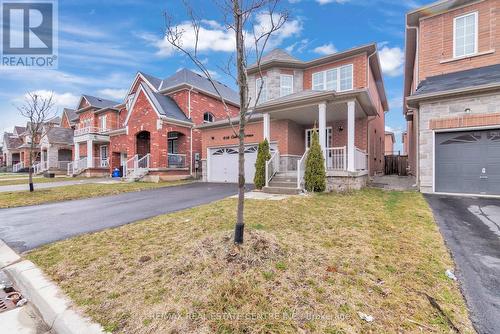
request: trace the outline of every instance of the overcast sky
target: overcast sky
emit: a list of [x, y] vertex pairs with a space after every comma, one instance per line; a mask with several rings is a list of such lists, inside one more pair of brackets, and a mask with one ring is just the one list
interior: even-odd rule
[[[118, 101], [122, 101], [137, 71], [142, 71], [163, 79], [184, 67], [191, 69], [195, 68], [189, 60], [174, 51], [163, 41], [164, 11], [172, 13], [179, 24], [187, 19], [181, 2], [177, 0], [162, 1], [118, 0], [96, 1], [59, 0], [58, 4], [59, 14], [59, 66], [57, 70], [25, 70], [0, 68], [0, 133], [12, 130], [13, 125], [22, 125], [26, 121], [19, 117], [15, 107], [28, 91], [53, 92], [57, 102], [56, 107], [60, 113], [64, 107], [75, 108], [80, 95], [85, 93]], [[395, 0], [283, 0], [283, 4], [290, 9], [291, 18], [273, 39], [270, 47], [281, 47], [299, 59], [306, 60], [376, 41], [379, 47], [390, 111], [386, 116], [386, 128], [395, 132], [399, 150], [401, 141], [401, 131], [406, 127], [402, 112], [402, 96], [404, 53], [404, 34], [405, 12], [432, 1]], [[200, 48], [207, 64], [218, 80], [236, 89], [233, 80], [217, 68], [225, 64], [228, 56], [234, 49], [233, 35], [224, 28], [221, 15], [211, 1], [191, 1], [199, 16], [205, 19], [203, 28], [206, 33]], [[260, 23], [266, 25], [265, 17]]]

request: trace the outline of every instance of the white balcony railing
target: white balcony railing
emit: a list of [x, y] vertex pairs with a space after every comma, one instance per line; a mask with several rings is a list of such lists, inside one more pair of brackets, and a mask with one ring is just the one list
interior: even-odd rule
[[100, 127], [89, 126], [91, 127], [87, 127], [76, 129], [74, 133], [74, 136], [79, 136], [87, 134], [96, 134], [103, 133], [109, 131], [109, 129], [99, 128]]
[[269, 182], [273, 177], [279, 170], [280, 162], [280, 156], [279, 151], [276, 150], [268, 161], [266, 161], [265, 170], [266, 181], [265, 183], [267, 188], [269, 186]]
[[171, 168], [183, 168], [187, 167], [187, 161], [186, 154], [178, 154], [168, 153], [168, 167]]

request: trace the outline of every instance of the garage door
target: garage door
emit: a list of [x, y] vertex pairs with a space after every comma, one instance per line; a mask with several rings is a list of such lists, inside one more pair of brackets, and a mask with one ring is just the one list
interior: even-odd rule
[[[238, 146], [234, 147], [228, 147], [214, 148], [209, 150], [208, 182], [219, 182], [238, 183]], [[245, 148], [245, 175], [246, 183], [253, 183], [253, 180], [255, 172], [255, 164], [257, 157], [258, 145], [247, 145]]]
[[446, 133], [437, 133], [435, 142], [436, 146], [435, 158], [436, 156], [435, 189], [438, 192], [480, 194], [500, 195], [500, 129], [496, 130], [490, 130]]

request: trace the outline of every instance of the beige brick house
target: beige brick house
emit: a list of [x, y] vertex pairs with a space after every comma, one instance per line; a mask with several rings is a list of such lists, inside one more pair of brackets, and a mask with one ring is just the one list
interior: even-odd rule
[[407, 13], [405, 84], [404, 88], [405, 100], [404, 112], [407, 122], [407, 145], [411, 171], [417, 178], [417, 184], [422, 192], [500, 195], [500, 111], [500, 2], [496, 0], [486, 0], [470, 1], [456, 0], [452, 1], [440, 1]]

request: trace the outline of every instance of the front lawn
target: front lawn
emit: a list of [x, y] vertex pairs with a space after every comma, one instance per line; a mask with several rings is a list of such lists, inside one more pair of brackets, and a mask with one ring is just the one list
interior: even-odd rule
[[51, 202], [70, 200], [120, 194], [120, 193], [145, 190], [182, 184], [192, 181], [174, 181], [170, 182], [150, 183], [143, 182], [121, 183], [110, 183], [82, 184], [35, 190], [34, 192], [25, 191], [7, 192], [0, 192], [0, 208], [6, 208], [22, 206], [35, 205]]
[[[35, 185], [39, 183], [49, 183], [53, 182], [72, 181], [82, 179], [88, 180], [90, 178], [82, 177], [76, 177], [60, 176], [53, 178], [46, 178], [42, 176], [33, 176], [33, 182]], [[29, 182], [28, 176], [22, 176], [24, 177], [4, 178], [5, 179], [0, 178], [0, 186], [17, 185], [24, 184], [28, 187]]]
[[[232, 246], [231, 237], [235, 217], [236, 199], [228, 199], [196, 208], [166, 215], [118, 228], [55, 243], [31, 252], [26, 255], [51, 276], [85, 313], [111, 331], [118, 333], [342, 333], [452, 332], [453, 324], [463, 333], [473, 332], [465, 304], [456, 282], [446, 277], [445, 270], [454, 267], [429, 208], [420, 194], [367, 190], [346, 195], [297, 196], [283, 201], [266, 201], [248, 200], [246, 208], [246, 242], [239, 251]], [[372, 322], [361, 320], [359, 312], [375, 317]], [[431, 305], [430, 300], [435, 301], [444, 312]]]

